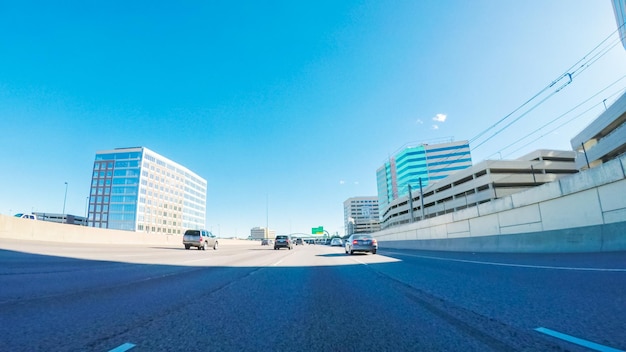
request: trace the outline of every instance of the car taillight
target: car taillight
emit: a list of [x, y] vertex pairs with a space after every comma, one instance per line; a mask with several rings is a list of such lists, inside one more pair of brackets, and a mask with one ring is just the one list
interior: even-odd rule
[[352, 244], [353, 243], [354, 244], [358, 244], [358, 240], [353, 240]]
[[375, 244], [377, 244], [377, 240], [376, 239], [372, 239], [372, 243]]

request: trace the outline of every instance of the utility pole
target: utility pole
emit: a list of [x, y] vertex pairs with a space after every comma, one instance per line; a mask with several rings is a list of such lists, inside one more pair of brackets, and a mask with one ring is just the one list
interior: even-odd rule
[[420, 176], [419, 181], [420, 191], [421, 209], [422, 215], [421, 220], [423, 220], [425, 215], [424, 211], [424, 207], [423, 190], [422, 183], [422, 179]]
[[411, 224], [414, 220], [413, 213], [413, 200], [412, 195], [411, 186], [412, 185], [408, 184], [409, 202], [409, 206], [410, 222]]

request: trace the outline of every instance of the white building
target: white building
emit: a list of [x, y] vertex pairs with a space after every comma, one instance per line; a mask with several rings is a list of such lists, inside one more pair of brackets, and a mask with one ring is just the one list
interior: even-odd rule
[[578, 169], [582, 170], [594, 167], [613, 159], [626, 152], [626, 92], [610, 106], [597, 118], [593, 121], [582, 131], [570, 140], [572, 148], [577, 151], [576, 160], [576, 165]]
[[554, 181], [564, 176], [570, 175], [578, 172], [574, 164], [575, 152], [571, 151], [545, 150], [538, 150], [514, 160], [486, 160], [456, 173], [440, 181], [422, 189], [413, 189], [411, 199], [407, 196], [394, 200], [382, 215], [381, 227], [384, 229], [425, 219], [453, 212], [514, 194], [530, 188]]
[[350, 235], [354, 233], [372, 233], [380, 230], [378, 196], [370, 196], [368, 197], [356, 197], [348, 198], [344, 203], [344, 218], [345, 234]]
[[276, 234], [275, 230], [264, 228], [266, 227], [255, 227], [250, 230], [250, 239], [256, 240], [263, 239], [274, 239]]

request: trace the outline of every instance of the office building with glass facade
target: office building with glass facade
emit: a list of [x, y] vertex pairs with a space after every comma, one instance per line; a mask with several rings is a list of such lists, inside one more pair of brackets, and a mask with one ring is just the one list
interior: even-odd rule
[[161, 234], [183, 234], [186, 229], [200, 229], [205, 227], [207, 184], [206, 180], [182, 166], [144, 147], [131, 147], [96, 152], [93, 169], [88, 211], [88, 226], [113, 229]]
[[378, 195], [378, 201], [381, 214], [385, 212], [391, 201], [408, 195], [409, 187], [413, 190], [419, 190], [420, 186], [424, 188], [436, 181], [443, 179], [456, 172], [472, 166], [469, 141], [461, 141], [429, 145], [425, 144], [405, 147], [393, 156], [381, 167], [376, 171]]

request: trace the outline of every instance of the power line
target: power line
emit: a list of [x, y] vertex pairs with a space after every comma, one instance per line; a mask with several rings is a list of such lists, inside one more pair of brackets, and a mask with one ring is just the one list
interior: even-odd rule
[[[552, 124], [566, 116], [598, 96], [607, 90], [626, 78], [626, 74], [620, 78], [590, 97], [575, 106], [566, 112], [560, 115], [554, 119], [536, 129], [525, 136], [520, 138], [499, 150], [501, 152], [509, 148], [523, 140], [529, 137]], [[591, 108], [578, 115], [567, 122], [568, 123], [576, 119], [581, 116], [585, 113], [589, 112], [592, 108], [597, 106], [603, 102], [601, 102], [596, 104]], [[618, 91], [608, 96], [609, 98], [614, 96], [624, 91], [624, 87]], [[518, 149], [506, 155], [509, 155], [520, 149]], [[560, 127], [564, 126], [567, 123], [560, 125]], [[536, 139], [532, 141], [536, 141]], [[529, 144], [523, 145], [525, 146]]]
[[[579, 118], [583, 116], [588, 112], [595, 108], [604, 102], [604, 101], [597, 103], [592, 106], [586, 110], [552, 129], [516, 149], [509, 153], [510, 154], [514, 153], [534, 142], [546, 136]], [[559, 119], [558, 118], [536, 130], [522, 139], [522, 140], [526, 138], [540, 130], [546, 127], [553, 122]], [[618, 91], [610, 95], [609, 98], [615, 96], [619, 94], [623, 94], [626, 88], [623, 88]], [[504, 148], [503, 150], [508, 148], [513, 145], [519, 142], [519, 140], [514, 143]], [[620, 80], [626, 77], [624, 75]]]
[[[470, 146], [470, 152], [479, 147], [531, 112], [550, 98], [567, 86], [572, 83], [575, 78], [594, 64], [616, 46], [620, 42], [619, 37], [609, 42], [609, 40], [619, 29], [609, 35], [588, 53], [547, 86], [514, 110], [480, 133], [469, 140], [470, 145], [488, 132], [496, 127], [522, 109], [540, 96], [548, 90], [554, 87], [565, 79], [566, 81], [553, 91], [547, 96], [500, 129], [491, 135], [476, 146], [472, 148]], [[532, 132], [497, 152], [507, 149], [541, 130], [560, 119], [600, 94], [626, 77], [626, 75], [619, 79], [568, 111]], [[541, 138], [566, 124], [572, 122], [601, 103], [599, 103], [550, 131], [540, 136], [514, 151], [516, 151]], [[439, 161], [441, 163], [450, 161], [446, 166], [451, 165], [457, 159], [451, 160], [453, 156], [449, 156], [443, 160]]]
[[488, 141], [519, 120], [554, 95], [573, 82], [574, 78], [583, 72], [614, 48], [619, 42], [619, 37], [613, 40], [604, 46], [618, 30], [615, 30], [588, 53], [569, 68], [562, 74], [541, 90], [514, 110], [481, 132], [477, 135], [470, 139], [470, 143], [473, 143], [488, 132], [492, 130], [536, 99], [544, 93], [565, 79], [566, 81], [549, 95], [531, 108], [519, 116], [511, 122], [488, 137], [477, 145], [471, 149], [476, 149]]

